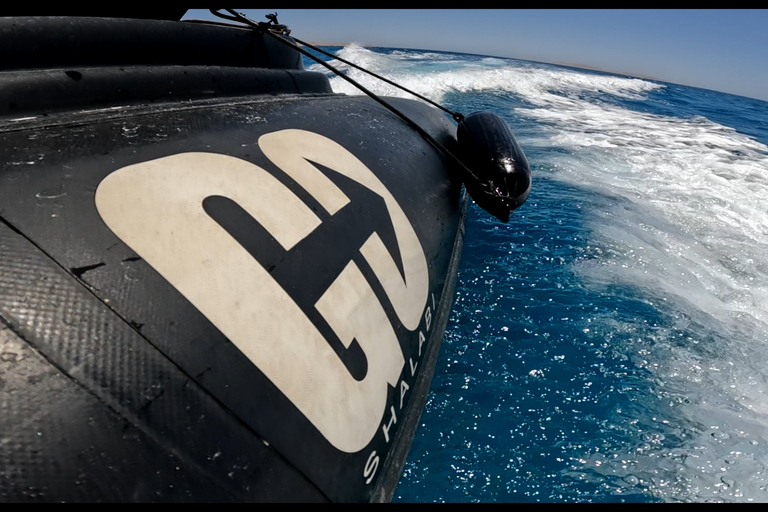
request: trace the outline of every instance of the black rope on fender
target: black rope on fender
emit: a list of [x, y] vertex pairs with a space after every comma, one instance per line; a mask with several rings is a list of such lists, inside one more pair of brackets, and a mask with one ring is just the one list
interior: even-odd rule
[[[399, 84], [362, 67], [304, 41], [292, 36], [292, 38], [300, 44], [326, 56], [342, 62], [404, 91], [417, 97], [441, 110], [449, 114], [458, 124], [465, 118], [461, 113], [452, 111], [433, 101]], [[271, 32], [276, 32], [285, 35], [290, 35], [290, 30], [284, 25], [277, 24], [277, 13], [265, 15], [270, 21], [270, 23], [261, 22], [257, 24], [263, 29], [265, 28]], [[212, 9], [212, 13], [225, 19], [229, 19], [235, 21], [242, 21], [234, 16], [230, 17], [216, 12]], [[236, 15], [243, 16], [230, 9], [225, 10]], [[317, 63], [319, 60], [314, 59]]]
[[327, 56], [335, 59], [371, 75], [385, 82], [413, 95], [451, 115], [451, 117], [459, 124], [465, 117], [460, 113], [452, 111], [429, 99], [392, 81], [373, 72], [355, 64], [340, 57], [332, 54], [310, 44], [302, 41], [294, 37], [293, 39], [299, 43]]
[[413, 95], [451, 115], [451, 117], [459, 124], [465, 117], [460, 113], [452, 111], [431, 100], [392, 81], [375, 73], [342, 58], [334, 55], [310, 44], [302, 41], [294, 37], [293, 39], [301, 44], [327, 56], [333, 58], [373, 76], [408, 93]]
[[[287, 35], [291, 32], [286, 26], [278, 24], [276, 14], [267, 16], [270, 22], [255, 22], [232, 9], [209, 9], [212, 14], [223, 19], [242, 23], [289, 46], [328, 69], [357, 88], [377, 102], [394, 113], [406, 122], [437, 148], [452, 159], [468, 175], [477, 181], [481, 181], [464, 163], [421, 127], [403, 113], [357, 82], [318, 57], [305, 50], [297, 45], [279, 35]], [[292, 37], [297, 42], [327, 56], [341, 61], [356, 68], [366, 72], [386, 82], [414, 95], [447, 112], [459, 123], [464, 119], [463, 115], [449, 110], [387, 79], [302, 41]], [[226, 11], [229, 15], [218, 12], [222, 10]]]

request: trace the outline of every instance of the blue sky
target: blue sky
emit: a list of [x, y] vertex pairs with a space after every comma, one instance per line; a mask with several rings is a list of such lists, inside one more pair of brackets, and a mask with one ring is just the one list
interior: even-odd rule
[[[730, 93], [768, 101], [768, 9], [623, 10], [489, 9], [460, 10], [400, 9], [274, 9], [235, 9], [256, 21], [265, 21], [265, 14], [277, 12], [279, 21], [291, 28], [293, 36], [308, 42], [345, 43], [354, 42], [365, 45], [453, 51], [590, 67]], [[214, 19], [206, 9], [190, 9], [184, 18]]]

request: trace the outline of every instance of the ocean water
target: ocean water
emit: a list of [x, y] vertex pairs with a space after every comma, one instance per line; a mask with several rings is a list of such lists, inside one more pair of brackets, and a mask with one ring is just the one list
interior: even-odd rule
[[[393, 500], [401, 502], [768, 502], [768, 102], [668, 83], [511, 59], [432, 51], [352, 46], [324, 48], [462, 113], [489, 109], [508, 121], [531, 164], [534, 184], [528, 200], [505, 225], [471, 204], [455, 299], [426, 408]], [[377, 94], [410, 97], [401, 91], [336, 61], [339, 67]], [[361, 94], [343, 79], [330, 79], [336, 92]], [[307, 59], [306, 68], [325, 70]]]

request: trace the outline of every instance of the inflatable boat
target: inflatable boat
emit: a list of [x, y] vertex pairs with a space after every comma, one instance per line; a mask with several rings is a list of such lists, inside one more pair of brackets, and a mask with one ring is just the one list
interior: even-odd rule
[[[231, 23], [179, 21], [186, 10], [166, 14], [155, 11], [102, 16], [0, 17], [0, 487], [0, 502], [379, 502], [391, 499], [421, 415], [450, 309], [464, 234], [463, 221], [470, 193], [504, 220], [530, 191], [530, 170], [508, 129], [481, 115], [455, 122], [436, 108], [417, 100], [386, 98], [386, 107], [369, 97], [334, 94], [324, 73], [306, 71], [292, 38]], [[500, 154], [489, 173], [517, 172], [516, 192], [504, 189], [503, 179], [483, 176], [478, 168], [496, 158], [482, 151]]]

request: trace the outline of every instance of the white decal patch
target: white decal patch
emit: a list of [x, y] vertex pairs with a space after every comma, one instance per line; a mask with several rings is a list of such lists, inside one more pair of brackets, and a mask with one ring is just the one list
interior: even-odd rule
[[393, 225], [405, 274], [404, 282], [393, 260], [378, 235], [374, 232], [360, 250], [380, 281], [400, 320], [407, 329], [414, 330], [418, 327], [428, 294], [428, 272], [425, 255], [416, 234], [402, 209], [391, 194], [374, 174], [356, 157], [340, 145], [321, 135], [300, 130], [284, 130], [264, 135], [259, 139], [259, 145], [266, 156], [310, 193], [333, 215], [342, 205], [343, 193], [307, 160], [321, 164], [360, 183], [383, 198]]
[[[322, 221], [287, 187], [257, 165], [226, 155], [202, 152], [177, 154], [121, 168], [108, 175], [97, 188], [95, 202], [100, 215], [109, 228], [191, 302], [248, 357], [337, 449], [350, 453], [360, 451], [373, 439], [386, 412], [388, 386], [395, 386], [406, 363], [393, 328], [372, 289], [352, 260], [314, 305], [346, 347], [356, 338], [369, 363], [364, 380], [356, 380], [299, 306], [256, 259], [202, 209], [203, 199], [215, 195], [230, 198], [264, 227], [288, 251], [318, 227]], [[317, 162], [360, 183], [383, 198], [394, 228], [405, 275], [404, 281], [391, 255], [375, 231], [360, 249], [384, 289], [403, 325], [411, 331], [419, 327], [428, 295], [428, 269], [421, 244], [405, 214], [381, 181], [349, 151], [326, 137], [302, 130], [286, 130], [261, 136], [258, 143], [266, 156], [312, 195], [332, 216], [351, 200], [308, 160]], [[373, 479], [379, 460], [377, 455], [366, 463], [365, 476]], [[400, 394], [401, 406], [407, 383]]]

